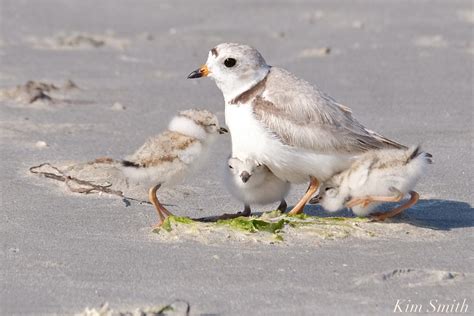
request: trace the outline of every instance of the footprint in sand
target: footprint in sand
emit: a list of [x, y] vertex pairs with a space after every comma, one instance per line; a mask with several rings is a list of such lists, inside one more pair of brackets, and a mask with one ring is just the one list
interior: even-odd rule
[[119, 50], [123, 50], [130, 45], [130, 39], [115, 36], [113, 32], [108, 32], [104, 34], [95, 34], [76, 32], [71, 33], [60, 33], [51, 37], [39, 38], [32, 36], [24, 39], [35, 48], [39, 49], [60, 50], [75, 50], [92, 49], [106, 47]]
[[48, 108], [48, 105], [55, 104], [68, 103], [70, 104], [75, 103], [79, 104], [84, 103], [86, 104], [90, 102], [67, 99], [67, 96], [79, 90], [78, 86], [71, 80], [67, 80], [63, 85], [57, 85], [53, 83], [30, 80], [22, 85], [17, 85], [16, 87], [0, 89], [0, 101], [12, 102], [16, 105], [31, 106], [38, 108], [44, 107]]
[[364, 285], [379, 284], [393, 283], [397, 284], [401, 287], [409, 287], [430, 286], [445, 285], [460, 281], [467, 277], [464, 273], [449, 271], [421, 269], [414, 269], [407, 268], [403, 269], [397, 269], [365, 276], [356, 279], [354, 283], [358, 286]]
[[474, 24], [474, 10], [459, 10], [457, 13], [458, 18], [463, 21], [472, 24]]
[[414, 39], [414, 44], [419, 47], [425, 47], [440, 48], [448, 46], [448, 44], [446, 40], [440, 35], [431, 35], [429, 36], [421, 36]]

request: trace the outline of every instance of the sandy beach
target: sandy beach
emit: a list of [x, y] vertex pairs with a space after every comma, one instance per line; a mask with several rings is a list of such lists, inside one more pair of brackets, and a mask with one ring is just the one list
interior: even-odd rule
[[[106, 304], [117, 313], [164, 306], [178, 300], [188, 301], [192, 315], [390, 315], [420, 305], [423, 314], [437, 314], [430, 306], [468, 304], [467, 314], [474, 312], [474, 286], [473, 137], [473, 37], [474, 13], [471, 1], [260, 1], [235, 1], [224, 4], [219, 1], [46, 1], [0, 0], [0, 150], [1, 156], [0, 227], [0, 315], [72, 315]], [[351, 109], [358, 120], [371, 129], [409, 146], [419, 144], [434, 156], [434, 163], [417, 186], [421, 201], [401, 216], [385, 223], [356, 223], [349, 211], [329, 215], [318, 206], [306, 206], [309, 215], [347, 217], [350, 229], [339, 230], [330, 225], [323, 232], [292, 228], [285, 231], [282, 240], [270, 240], [273, 235], [235, 231], [225, 227], [199, 226], [155, 234], [150, 227], [158, 220], [153, 206], [138, 201], [146, 199], [146, 191], [127, 187], [130, 201], [107, 193], [72, 193], [65, 183], [33, 174], [28, 168], [47, 162], [81, 177], [97, 169], [89, 162], [99, 157], [122, 158], [132, 153], [150, 136], [162, 131], [177, 111], [195, 107], [211, 110], [224, 123], [224, 99], [212, 80], [187, 80], [185, 76], [205, 62], [209, 49], [222, 42], [241, 42], [257, 47], [269, 64], [281, 67], [314, 84]], [[240, 211], [242, 207], [222, 186], [222, 176], [230, 150], [230, 138], [222, 135], [213, 146], [205, 165], [184, 183], [163, 191], [162, 199], [176, 215], [196, 218]], [[287, 204], [294, 205], [307, 188], [304, 184], [292, 187]], [[177, 302], [171, 314], [185, 315], [186, 304]], [[113, 189], [122, 190], [125, 184], [112, 173]], [[254, 209], [259, 213], [272, 210], [277, 204]]]

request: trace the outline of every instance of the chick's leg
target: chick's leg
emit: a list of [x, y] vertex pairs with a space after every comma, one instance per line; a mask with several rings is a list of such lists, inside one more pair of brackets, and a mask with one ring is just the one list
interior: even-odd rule
[[301, 214], [300, 213], [304, 211], [304, 207], [318, 189], [320, 184], [318, 180], [314, 177], [310, 177], [310, 184], [305, 194], [289, 213], [289, 215]]
[[279, 205], [277, 209], [278, 210], [283, 213], [286, 211], [287, 207], [287, 202], [283, 199]]
[[251, 207], [245, 203], [243, 212], [240, 212], [238, 214], [240, 213], [240, 216], [244, 216], [247, 217], [251, 215]]
[[414, 191], [410, 191], [409, 193], [411, 197], [410, 198], [406, 203], [388, 212], [378, 213], [373, 213], [371, 217], [375, 220], [380, 221], [384, 221], [385, 219], [393, 217], [401, 213], [406, 209], [416, 204], [419, 199], [419, 195], [418, 193]]
[[149, 199], [152, 204], [153, 204], [157, 212], [160, 219], [160, 221], [153, 228], [157, 228], [161, 226], [166, 218], [169, 216], [174, 215], [166, 209], [158, 200], [156, 194], [157, 190], [161, 187], [161, 184], [157, 184], [149, 189]]
[[398, 202], [402, 199], [404, 195], [397, 189], [395, 188], [391, 188], [391, 190], [396, 194], [393, 196], [368, 196], [360, 198], [354, 198], [349, 201], [345, 204], [346, 207], [351, 208], [360, 204], [364, 207], [368, 206], [370, 203], [375, 202]]

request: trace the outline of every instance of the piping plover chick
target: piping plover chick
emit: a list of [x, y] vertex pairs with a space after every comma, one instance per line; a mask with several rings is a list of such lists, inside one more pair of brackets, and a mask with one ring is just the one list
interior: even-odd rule
[[255, 204], [263, 205], [275, 202], [281, 202], [277, 209], [283, 212], [286, 210], [287, 204], [285, 200], [290, 188], [290, 183], [277, 178], [266, 166], [252, 159], [246, 159], [242, 160], [233, 156], [228, 161], [227, 169], [225, 173], [225, 183], [230, 193], [238, 200], [244, 203], [244, 211], [236, 214], [240, 216], [248, 216], [252, 213], [250, 205]]
[[214, 140], [215, 135], [226, 133], [226, 129], [219, 126], [217, 117], [208, 111], [192, 109], [179, 112], [170, 122], [167, 130], [156, 136], [149, 139], [132, 155], [127, 157], [122, 163], [125, 176], [141, 184], [149, 186], [149, 199], [156, 209], [160, 218], [158, 226], [162, 224], [165, 218], [172, 214], [157, 200], [156, 191], [162, 186], [170, 186], [183, 180], [187, 173], [199, 165], [209, 144]]
[[318, 196], [312, 199], [310, 203], [319, 203], [326, 210], [332, 212], [348, 207], [358, 216], [368, 216], [378, 204], [385, 202], [399, 202], [406, 194], [410, 193], [410, 200], [404, 204], [388, 212], [373, 214], [375, 219], [382, 220], [396, 215], [415, 204], [419, 197], [418, 192], [412, 191], [428, 165], [431, 161], [431, 154], [420, 151], [420, 147], [412, 147], [408, 149], [387, 149], [370, 151], [360, 156], [347, 170], [335, 175], [324, 183]]
[[218, 87], [222, 91], [225, 101], [225, 118], [231, 134], [232, 142], [232, 155], [239, 157], [250, 157], [264, 164], [281, 180], [296, 183], [302, 183], [310, 180], [310, 188], [289, 213], [294, 214], [302, 212], [305, 205], [317, 190], [320, 182], [324, 182], [334, 174], [348, 168], [354, 158], [368, 150], [386, 148], [406, 148], [366, 128], [353, 117], [350, 109], [336, 101], [314, 86], [283, 69], [268, 65], [260, 53], [255, 49], [246, 45], [230, 43], [222, 43], [210, 50], [206, 64], [191, 73], [188, 78], [210, 77], [214, 79]]

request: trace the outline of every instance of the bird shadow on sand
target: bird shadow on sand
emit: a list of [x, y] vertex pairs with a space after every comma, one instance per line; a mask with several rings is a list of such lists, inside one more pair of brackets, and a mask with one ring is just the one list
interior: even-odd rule
[[[474, 227], [474, 208], [468, 203], [459, 201], [435, 199], [430, 199], [426, 200], [419, 200], [417, 204], [404, 212], [399, 216], [386, 221], [385, 223], [404, 223], [419, 227], [432, 229], [448, 231], [453, 229], [469, 227]], [[306, 205], [305, 212], [309, 215], [313, 216], [326, 217], [338, 216], [345, 217], [354, 217], [353, 213], [346, 209], [336, 213], [331, 213], [325, 212], [319, 205]], [[382, 210], [388, 210], [396, 204], [388, 203], [379, 208]]]

